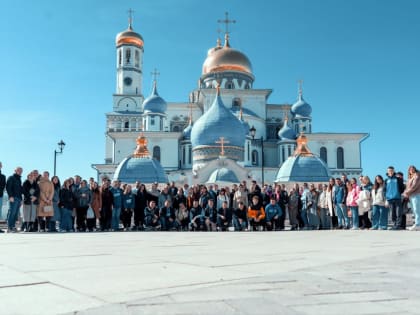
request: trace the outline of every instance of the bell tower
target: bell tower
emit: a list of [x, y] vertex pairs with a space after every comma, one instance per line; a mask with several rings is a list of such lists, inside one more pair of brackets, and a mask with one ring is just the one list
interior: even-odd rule
[[128, 11], [128, 29], [120, 33], [116, 37], [116, 88], [116, 92], [114, 95], [114, 111], [141, 111], [141, 105], [143, 102], [142, 87], [143, 65], [144, 42], [142, 36], [134, 31], [132, 25], [132, 19], [133, 9]]

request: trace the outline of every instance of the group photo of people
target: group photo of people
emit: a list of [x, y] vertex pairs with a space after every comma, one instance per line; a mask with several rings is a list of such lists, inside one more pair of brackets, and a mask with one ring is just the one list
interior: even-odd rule
[[[377, 175], [372, 179], [364, 174], [357, 178], [347, 178], [346, 174], [330, 179], [328, 183], [299, 183], [261, 184], [253, 180], [227, 185], [211, 184], [161, 183], [144, 184], [140, 181], [129, 184], [103, 177], [99, 183], [92, 178], [85, 179], [78, 175], [62, 180], [56, 176], [50, 177], [48, 170], [41, 173], [34, 169], [24, 176], [22, 167], [16, 167], [15, 172], [7, 178], [0, 170], [0, 206], [6, 191], [8, 207], [6, 221], [8, 233], [47, 232], [170, 231], [280, 231], [347, 229], [358, 230], [420, 230], [420, 185], [419, 172], [415, 166], [409, 166], [406, 177], [391, 166], [387, 168], [385, 176]], [[406, 224], [411, 221], [415, 222], [410, 227]]]

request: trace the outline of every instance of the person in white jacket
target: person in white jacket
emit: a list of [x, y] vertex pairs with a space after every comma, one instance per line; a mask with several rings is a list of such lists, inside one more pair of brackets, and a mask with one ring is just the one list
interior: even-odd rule
[[385, 205], [386, 201], [384, 189], [384, 181], [382, 175], [376, 175], [375, 179], [371, 195], [372, 195], [372, 203], [373, 207], [372, 214], [372, 230], [376, 230], [380, 229], [383, 230], [387, 230], [388, 224], [388, 209]]

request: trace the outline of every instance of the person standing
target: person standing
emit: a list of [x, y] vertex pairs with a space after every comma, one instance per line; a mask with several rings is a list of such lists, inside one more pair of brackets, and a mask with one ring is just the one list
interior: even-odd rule
[[347, 210], [345, 206], [346, 198], [346, 190], [345, 185], [341, 180], [341, 179], [337, 177], [335, 182], [336, 184], [334, 190], [334, 203], [338, 220], [338, 229], [344, 229], [342, 228], [348, 229], [349, 225], [348, 221]]
[[76, 201], [76, 219], [77, 231], [81, 232], [85, 232], [86, 230], [86, 223], [87, 211], [91, 203], [91, 201], [92, 197], [90, 188], [89, 188], [86, 180], [82, 180], [80, 183], [80, 186], [75, 195]]
[[347, 198], [346, 202], [348, 207], [350, 208], [352, 216], [352, 229], [355, 230], [359, 229], [359, 216], [358, 203], [360, 191], [360, 187], [357, 184], [356, 178], [352, 178], [349, 183], [348, 195]]
[[93, 181], [90, 185], [91, 195], [91, 207], [93, 211], [94, 215], [94, 218], [87, 218], [87, 230], [92, 231], [96, 230], [97, 222], [98, 219], [100, 219], [100, 213], [102, 206], [102, 202], [101, 193], [97, 182]]
[[39, 231], [42, 232], [49, 231], [49, 226], [51, 218], [54, 216], [53, 200], [54, 194], [54, 187], [52, 183], [49, 178], [49, 171], [44, 171], [42, 176], [39, 181], [39, 185], [40, 195], [38, 209], [37, 213], [38, 217], [39, 225]]
[[122, 206], [122, 199], [123, 191], [120, 187], [120, 182], [116, 180], [114, 180], [112, 184], [111, 193], [112, 191], [113, 197], [112, 222], [111, 227], [113, 231], [119, 231], [120, 219], [121, 212]]
[[299, 226], [298, 215], [299, 217], [299, 205], [300, 199], [299, 192], [293, 187], [290, 191], [288, 200], [289, 200], [288, 204], [288, 208], [289, 222], [291, 226], [291, 230], [297, 230]]
[[100, 188], [102, 204], [102, 207], [100, 213], [100, 223], [101, 231], [107, 231], [112, 228], [111, 227], [112, 216], [113, 208], [113, 195], [110, 189], [110, 181], [106, 178], [104, 178], [102, 182], [102, 186]]
[[53, 206], [54, 208], [54, 215], [51, 219], [49, 228], [51, 232], [57, 232], [57, 221], [61, 223], [61, 210], [59, 206], [58, 207], [59, 199], [59, 194], [61, 187], [60, 181], [58, 177], [57, 176], [53, 176], [51, 180], [54, 186]]
[[329, 206], [332, 205], [332, 202], [328, 203], [328, 199], [331, 198], [331, 194], [328, 194], [328, 187], [327, 183], [322, 185], [322, 190], [319, 195], [318, 202], [318, 206], [320, 210], [320, 228], [323, 229], [330, 229], [331, 224], [330, 219], [331, 218], [329, 214]]
[[387, 230], [388, 222], [388, 209], [385, 205], [386, 201], [384, 190], [384, 181], [382, 175], [376, 175], [375, 179], [371, 195], [372, 195], [372, 203], [373, 207], [372, 214], [372, 230], [376, 230], [380, 229], [383, 230]]
[[122, 196], [122, 206], [123, 204], [121, 215], [123, 226], [125, 231], [129, 230], [131, 226], [131, 221], [133, 213], [135, 206], [135, 196], [132, 192], [132, 187], [131, 185], [127, 185], [124, 192]]
[[22, 201], [22, 196], [23, 192], [22, 188], [21, 175], [23, 171], [22, 167], [17, 167], [14, 174], [7, 179], [6, 184], [6, 189], [9, 199], [9, 210], [7, 216], [7, 223], [8, 227], [7, 232], [17, 232], [15, 225], [18, 217], [19, 211]]
[[23, 204], [23, 231], [28, 232], [33, 232], [33, 226], [37, 212], [37, 206], [39, 203], [39, 188], [32, 172], [28, 174], [27, 179], [23, 184], [23, 193], [24, 197]]
[[403, 213], [402, 209], [401, 194], [404, 190], [404, 184], [401, 178], [397, 177], [395, 173], [395, 170], [393, 166], [389, 166], [387, 170], [387, 177], [385, 180], [385, 188], [384, 186], [386, 201], [386, 205], [391, 212], [392, 218], [394, 225], [392, 229], [395, 230], [402, 230], [402, 217]]
[[71, 189], [71, 179], [65, 180], [61, 189], [59, 193], [59, 206], [61, 210], [60, 232], [69, 232], [73, 231], [72, 216], [74, 201], [74, 195]]
[[[4, 174], [3, 175], [1, 171], [2, 165], [1, 161], [0, 164], [0, 218], [2, 218], [2, 214], [3, 198], [4, 192], [6, 185], [6, 178]], [[4, 232], [1, 229], [0, 228], [0, 233]]]
[[408, 180], [406, 188], [403, 194], [404, 197], [409, 198], [411, 205], [415, 218], [415, 222], [413, 226], [408, 229], [411, 231], [420, 231], [420, 173], [415, 166], [411, 165], [408, 170]]

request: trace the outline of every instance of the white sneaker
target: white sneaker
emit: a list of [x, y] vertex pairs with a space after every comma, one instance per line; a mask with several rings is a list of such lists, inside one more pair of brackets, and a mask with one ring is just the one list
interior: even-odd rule
[[413, 225], [413, 226], [408, 229], [411, 231], [420, 231], [420, 226]]

